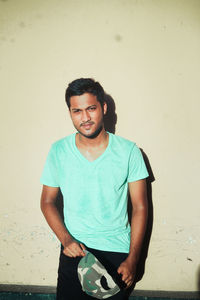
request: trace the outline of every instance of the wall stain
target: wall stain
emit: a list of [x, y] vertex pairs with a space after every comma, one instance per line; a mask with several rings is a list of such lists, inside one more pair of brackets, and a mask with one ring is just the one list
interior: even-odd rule
[[193, 261], [191, 258], [187, 257], [188, 262], [189, 261]]
[[41, 14], [36, 14], [35, 17], [37, 19], [42, 19], [43, 17], [43, 15]]
[[181, 229], [176, 230], [176, 234], [183, 232], [184, 229], [181, 228]]
[[121, 42], [122, 40], [122, 36], [120, 34], [116, 34], [115, 37], [114, 37], [117, 42]]
[[24, 28], [26, 27], [26, 24], [22, 21], [19, 23], [19, 27]]

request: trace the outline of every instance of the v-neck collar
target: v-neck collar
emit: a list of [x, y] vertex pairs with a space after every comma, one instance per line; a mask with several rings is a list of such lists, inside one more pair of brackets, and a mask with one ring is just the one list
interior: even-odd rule
[[76, 134], [78, 133], [74, 133], [72, 143], [73, 141], [73, 147], [75, 152], [82, 161], [89, 164], [93, 165], [100, 161], [100, 160], [104, 158], [105, 154], [106, 155], [110, 148], [112, 137], [112, 135], [108, 132], [107, 131], [108, 135], [108, 139], [109, 138], [107, 147], [106, 148], [104, 152], [98, 157], [94, 160], [93, 161], [89, 161], [83, 154], [82, 155], [78, 148], [76, 144]]

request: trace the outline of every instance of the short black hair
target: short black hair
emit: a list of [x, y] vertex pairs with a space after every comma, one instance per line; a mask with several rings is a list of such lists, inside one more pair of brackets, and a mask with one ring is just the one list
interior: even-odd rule
[[90, 93], [96, 96], [102, 107], [105, 101], [105, 93], [103, 88], [100, 84], [100, 83], [91, 78], [80, 78], [71, 82], [68, 86], [65, 93], [65, 100], [69, 109], [70, 109], [70, 98], [73, 96], [81, 95], [85, 93]]

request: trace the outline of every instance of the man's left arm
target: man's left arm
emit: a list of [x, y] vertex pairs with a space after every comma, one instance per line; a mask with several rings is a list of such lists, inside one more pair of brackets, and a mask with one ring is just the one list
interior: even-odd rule
[[143, 240], [146, 228], [148, 213], [148, 206], [146, 186], [146, 180], [142, 179], [134, 182], [129, 182], [129, 190], [132, 206], [131, 229], [131, 238], [129, 254], [126, 260], [122, 262], [117, 271], [120, 274], [122, 274], [122, 279], [126, 284], [128, 288], [133, 284], [137, 265], [139, 258]]

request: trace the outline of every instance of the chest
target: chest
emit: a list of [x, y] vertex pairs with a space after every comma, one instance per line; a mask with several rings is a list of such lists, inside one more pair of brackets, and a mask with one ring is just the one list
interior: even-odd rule
[[89, 160], [78, 159], [80, 158], [75, 156], [73, 157], [68, 157], [60, 163], [59, 174], [61, 187], [69, 193], [73, 192], [79, 193], [87, 190], [87, 193], [92, 193], [98, 189], [102, 191], [103, 190], [111, 190], [115, 191], [120, 189], [126, 182], [127, 177], [128, 173], [128, 161], [116, 156], [111, 157], [107, 156], [90, 162]]
[[89, 149], [80, 148], [78, 149], [81, 155], [90, 162], [91, 162], [95, 160], [101, 156], [104, 152], [105, 151], [105, 147], [101, 147], [101, 148], [92, 149], [88, 148]]

